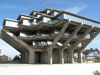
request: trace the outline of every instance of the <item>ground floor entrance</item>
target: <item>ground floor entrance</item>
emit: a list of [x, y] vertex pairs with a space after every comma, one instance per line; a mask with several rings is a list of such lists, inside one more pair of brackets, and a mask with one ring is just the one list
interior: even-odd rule
[[[71, 63], [70, 60], [70, 54], [68, 50], [64, 50], [63, 52], [63, 56], [61, 57], [60, 53], [61, 54], [58, 50], [53, 50], [51, 56], [52, 54], [51, 58], [49, 58], [48, 57], [48, 52], [47, 51], [43, 52], [35, 52], [34, 61], [35, 59], [35, 64], [48, 64], [49, 62], [48, 63], [49, 59], [51, 59], [53, 65], [54, 64], [61, 64], [62, 62], [65, 63]], [[74, 51], [73, 53], [72, 60], [73, 58], [72, 62], [73, 64], [74, 60]]]
[[40, 64], [41, 62], [41, 52], [35, 52], [35, 62], [36, 64]]

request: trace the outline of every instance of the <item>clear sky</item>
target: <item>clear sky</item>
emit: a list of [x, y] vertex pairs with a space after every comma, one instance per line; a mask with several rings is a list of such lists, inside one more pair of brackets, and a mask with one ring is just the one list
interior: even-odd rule
[[[27, 15], [33, 10], [42, 10], [46, 8], [51, 8], [56, 9], [69, 11], [80, 15], [83, 16], [96, 20], [100, 21], [100, 0], [0, 0], [0, 31], [1, 29], [1, 28], [3, 21], [4, 18], [8, 18], [15, 19], [17, 18], [19, 14], [27, 14]], [[15, 49], [10, 46], [2, 40], [0, 38], [0, 49], [2, 49], [2, 54], [5, 54], [9, 56], [10, 57], [12, 57], [16, 55], [17, 54], [19, 54]], [[100, 35], [98, 35], [91, 43], [87, 48], [96, 48], [100, 49]]]

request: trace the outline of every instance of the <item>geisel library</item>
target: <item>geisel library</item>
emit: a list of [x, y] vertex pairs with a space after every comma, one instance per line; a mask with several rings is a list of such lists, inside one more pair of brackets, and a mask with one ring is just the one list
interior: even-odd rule
[[61, 11], [53, 9], [50, 9], [46, 8], [46, 9], [42, 11], [38, 11], [32, 10], [32, 12], [28, 15], [20, 14], [17, 19], [17, 20], [8, 19], [4, 19], [1, 35], [2, 39], [5, 41], [21, 53], [21, 63], [38, 64], [38, 63], [43, 64], [53, 64], [58, 63], [56, 64], [73, 63], [74, 61], [74, 53], [77, 53], [78, 57], [78, 63], [80, 63], [82, 62], [82, 58], [81, 53], [87, 46], [100, 32], [100, 22], [87, 18], [81, 16], [65, 11]]

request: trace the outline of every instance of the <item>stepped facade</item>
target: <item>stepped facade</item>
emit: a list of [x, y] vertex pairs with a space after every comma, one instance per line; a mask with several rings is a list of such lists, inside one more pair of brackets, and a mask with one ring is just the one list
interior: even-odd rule
[[80, 63], [82, 62], [82, 58], [81, 53], [88, 45], [100, 32], [100, 22], [84, 17], [78, 15], [65, 11], [61, 11], [53, 9], [46, 8], [46, 9], [42, 11], [38, 11], [32, 10], [32, 12], [28, 15], [20, 14], [17, 19], [17, 20], [8, 19], [4, 19], [3, 25], [1, 33], [1, 38], [17, 50], [21, 53], [21, 61], [22, 63], [37, 64], [51, 64], [58, 63], [56, 64], [73, 63], [74, 61], [74, 53], [77, 53], [78, 55], [78, 62]]

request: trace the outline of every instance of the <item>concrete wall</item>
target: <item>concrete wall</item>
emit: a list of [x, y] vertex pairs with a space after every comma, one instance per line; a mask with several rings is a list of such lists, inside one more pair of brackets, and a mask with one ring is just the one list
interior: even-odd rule
[[48, 56], [47, 58], [48, 54], [47, 52], [42, 52], [41, 57], [41, 63], [45, 64], [49, 63], [47, 62], [48, 60]]
[[[38, 63], [38, 59], [39, 59], [37, 55], [38, 55], [37, 51], [35, 54], [35, 63], [38, 64], [47, 64], [48, 62], [48, 52], [38, 52], [41, 53], [40, 56], [40, 63]], [[55, 64], [60, 63], [59, 58], [60, 60], [59, 51], [57, 50], [53, 50], [52, 55], [52, 60], [53, 64]], [[66, 49], [64, 52], [64, 63], [68, 63], [68, 51]]]
[[59, 63], [59, 52], [57, 50], [53, 50], [53, 54], [52, 55], [53, 59], [53, 63]]
[[[48, 56], [47, 52], [37, 52], [35, 54], [35, 63], [37, 64], [45, 64], [49, 63], [46, 61], [48, 61], [48, 57], [46, 56]], [[40, 54], [40, 58], [39, 57], [38, 55], [39, 55], [38, 53], [40, 53]], [[39, 59], [41, 60], [40, 61], [40, 63], [39, 63]]]

